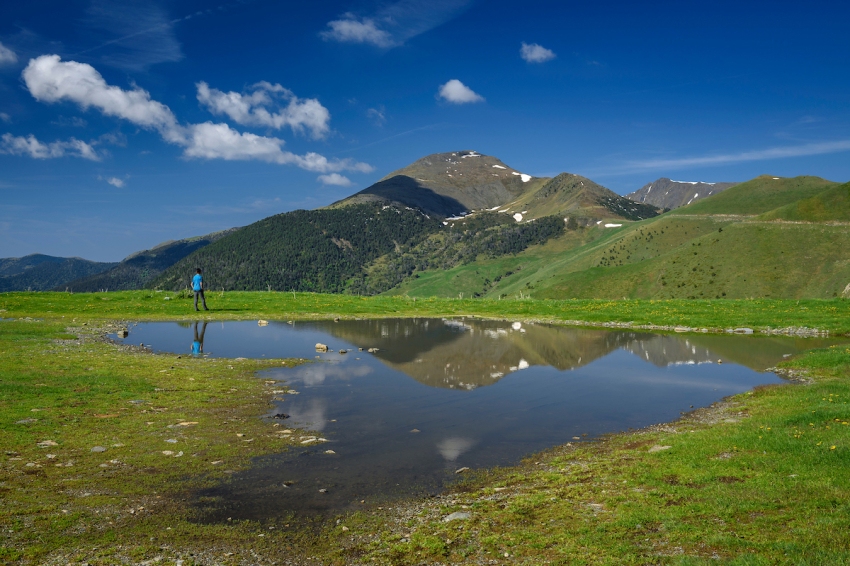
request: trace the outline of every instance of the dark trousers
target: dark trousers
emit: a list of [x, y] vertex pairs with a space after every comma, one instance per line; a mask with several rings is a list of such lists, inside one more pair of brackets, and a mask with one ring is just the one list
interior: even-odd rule
[[194, 292], [194, 306], [196, 311], [198, 311], [198, 299], [200, 296], [204, 310], [208, 310], [205, 300], [204, 291], [200, 290]]

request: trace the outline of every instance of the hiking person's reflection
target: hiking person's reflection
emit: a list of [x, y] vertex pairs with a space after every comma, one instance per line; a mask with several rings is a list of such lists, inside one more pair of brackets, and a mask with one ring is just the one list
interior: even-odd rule
[[200, 335], [198, 331], [198, 324], [197, 320], [194, 324], [194, 340], [192, 346], [192, 355], [199, 355], [203, 354], [203, 348], [204, 336], [207, 325], [207, 321], [203, 321], [200, 333]]

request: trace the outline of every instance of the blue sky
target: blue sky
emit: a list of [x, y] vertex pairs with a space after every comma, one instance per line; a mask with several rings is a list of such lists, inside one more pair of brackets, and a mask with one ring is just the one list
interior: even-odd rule
[[0, 258], [42, 253], [112, 262], [161, 242], [243, 225], [278, 212], [327, 205], [430, 153], [470, 149], [498, 157], [517, 170], [541, 177], [565, 171], [585, 175], [623, 195], [661, 176], [682, 180], [742, 181], [764, 173], [785, 176], [808, 174], [844, 182], [850, 180], [850, 44], [846, 40], [849, 5], [836, 2], [773, 2], [655, 3], [439, 0], [288, 2], [263, 1], [29, 1], [0, 6]]

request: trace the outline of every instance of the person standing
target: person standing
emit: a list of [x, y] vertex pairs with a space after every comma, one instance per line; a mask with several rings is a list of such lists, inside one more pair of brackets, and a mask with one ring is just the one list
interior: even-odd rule
[[195, 274], [192, 279], [192, 288], [194, 292], [194, 306], [196, 311], [199, 311], [198, 304], [198, 298], [201, 298], [204, 310], [209, 310], [205, 302], [204, 287], [204, 283], [201, 268], [197, 268]]

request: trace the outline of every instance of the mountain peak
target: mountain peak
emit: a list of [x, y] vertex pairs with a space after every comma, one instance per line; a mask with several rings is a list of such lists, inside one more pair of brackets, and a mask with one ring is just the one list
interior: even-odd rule
[[663, 177], [646, 185], [637, 191], [626, 195], [627, 198], [640, 203], [653, 205], [660, 208], [672, 209], [687, 205], [702, 199], [719, 193], [737, 184], [728, 182], [679, 181]]
[[517, 198], [533, 186], [537, 186], [539, 179], [510, 167], [497, 158], [479, 153], [473, 150], [463, 150], [452, 152], [431, 154], [387, 175], [373, 185], [331, 206], [336, 206], [377, 201], [395, 202], [441, 216], [451, 216], [475, 210], [500, 206]]

